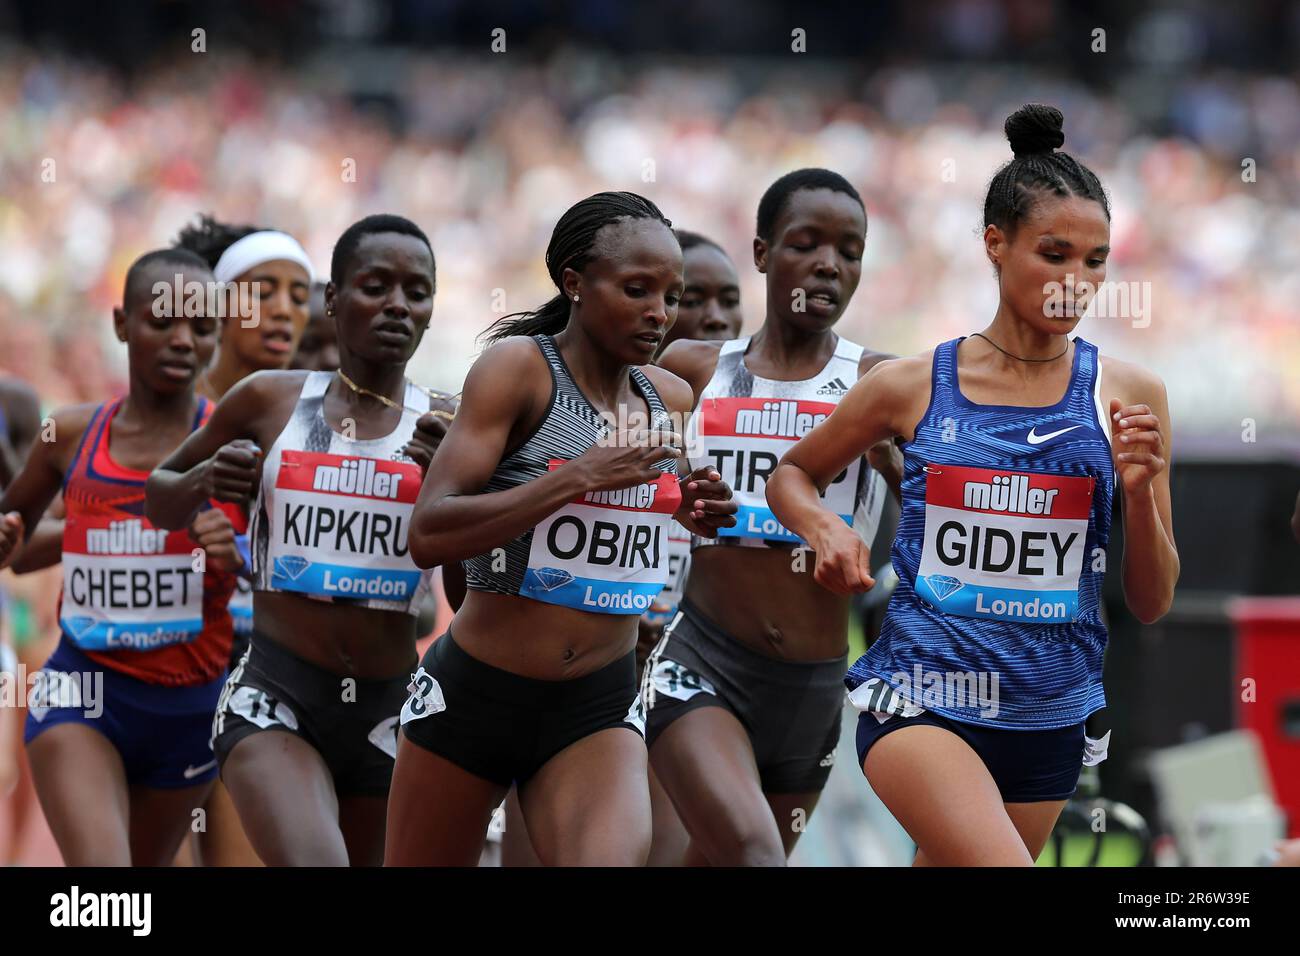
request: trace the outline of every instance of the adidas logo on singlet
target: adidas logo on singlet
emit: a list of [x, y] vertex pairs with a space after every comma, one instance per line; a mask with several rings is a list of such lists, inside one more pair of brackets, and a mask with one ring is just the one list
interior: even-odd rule
[[817, 389], [816, 394], [821, 395], [842, 395], [846, 394], [850, 386], [844, 383], [841, 378], [837, 377], [836, 378]]

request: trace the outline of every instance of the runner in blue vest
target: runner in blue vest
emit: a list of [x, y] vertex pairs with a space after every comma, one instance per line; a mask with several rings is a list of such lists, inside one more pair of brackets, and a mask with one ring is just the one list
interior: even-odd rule
[[905, 440], [902, 512], [891, 558], [899, 578], [878, 639], [845, 678], [859, 715], [858, 757], [871, 785], [918, 845], [916, 865], [1032, 865], [1076, 785], [1082, 763], [1102, 760], [1107, 742], [1086, 739], [1083, 721], [1105, 705], [1101, 677], [1106, 631], [1099, 613], [1115, 485], [1122, 489], [1125, 552], [1122, 573], [1127, 605], [1138, 619], [1149, 624], [1168, 611], [1180, 568], [1170, 518], [1168, 406], [1162, 381], [1144, 368], [1104, 356], [1073, 333], [1105, 272], [1110, 238], [1109, 203], [1096, 175], [1063, 151], [1062, 114], [1053, 108], [1031, 104], [1005, 122], [1014, 157], [992, 179], [985, 205], [985, 251], [999, 279], [1000, 300], [994, 319], [983, 331], [942, 344], [925, 355], [882, 363], [855, 386], [837, 410], [789, 452], [768, 484], [767, 498], [779, 520], [809, 541], [816, 554], [815, 580], [837, 595], [871, 588], [867, 546], [821, 507], [818, 492], [874, 442], [900, 435]]

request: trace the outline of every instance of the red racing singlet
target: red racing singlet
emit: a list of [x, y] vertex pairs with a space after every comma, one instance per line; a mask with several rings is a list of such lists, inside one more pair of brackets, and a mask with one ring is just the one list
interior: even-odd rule
[[[99, 664], [148, 683], [169, 686], [191, 686], [211, 682], [226, 669], [232, 645], [232, 621], [227, 606], [235, 585], [235, 575], [209, 567], [199, 572], [200, 548], [186, 530], [168, 531], [154, 527], [144, 514], [146, 472], [124, 468], [112, 459], [109, 446], [110, 424], [123, 401], [120, 397], [97, 408], [80, 442], [64, 481], [66, 517], [63, 544], [63, 585], [58, 609], [63, 637]], [[233, 504], [212, 502], [229, 516], [237, 533], [246, 529], [243, 513]], [[210, 416], [213, 404], [202, 398], [192, 428], [198, 428]]]

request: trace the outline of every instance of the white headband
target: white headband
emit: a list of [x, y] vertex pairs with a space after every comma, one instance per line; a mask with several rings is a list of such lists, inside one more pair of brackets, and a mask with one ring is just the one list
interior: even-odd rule
[[260, 231], [249, 234], [230, 245], [221, 256], [213, 271], [217, 282], [228, 282], [247, 271], [268, 261], [285, 260], [298, 263], [307, 271], [310, 281], [314, 274], [305, 250], [294, 238], [285, 233], [277, 231]]

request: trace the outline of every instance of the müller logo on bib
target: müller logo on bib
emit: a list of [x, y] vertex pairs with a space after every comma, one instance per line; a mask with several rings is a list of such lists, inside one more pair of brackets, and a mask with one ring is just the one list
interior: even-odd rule
[[276, 588], [321, 596], [407, 600], [415, 591], [421, 575], [409, 557], [407, 542], [411, 515], [421, 484], [421, 471], [415, 463], [287, 449], [282, 452], [275, 484], [278, 513], [268, 553]]
[[[732, 490], [738, 506], [736, 527], [718, 529], [718, 537], [739, 537], [798, 542], [798, 537], [781, 525], [766, 503], [765, 486], [786, 451], [834, 412], [834, 403], [801, 399], [735, 398], [705, 398], [696, 417], [705, 452], [698, 464], [712, 464]], [[851, 524], [861, 466], [861, 459], [835, 478], [822, 496], [825, 506]]]
[[[668, 577], [667, 539], [670, 521], [681, 505], [681, 492], [676, 475], [663, 474], [654, 481], [612, 491], [586, 492], [538, 524], [533, 531], [528, 564], [519, 594], [536, 600], [598, 613], [641, 614], [650, 607]], [[554, 459], [547, 464], [552, 472], [566, 462]]]
[[1029, 623], [1071, 621], [1077, 616], [1079, 581], [1082, 570], [1094, 482], [1089, 476], [1059, 475], [937, 464], [927, 465], [924, 544], [916, 585], [918, 595], [948, 614]]

